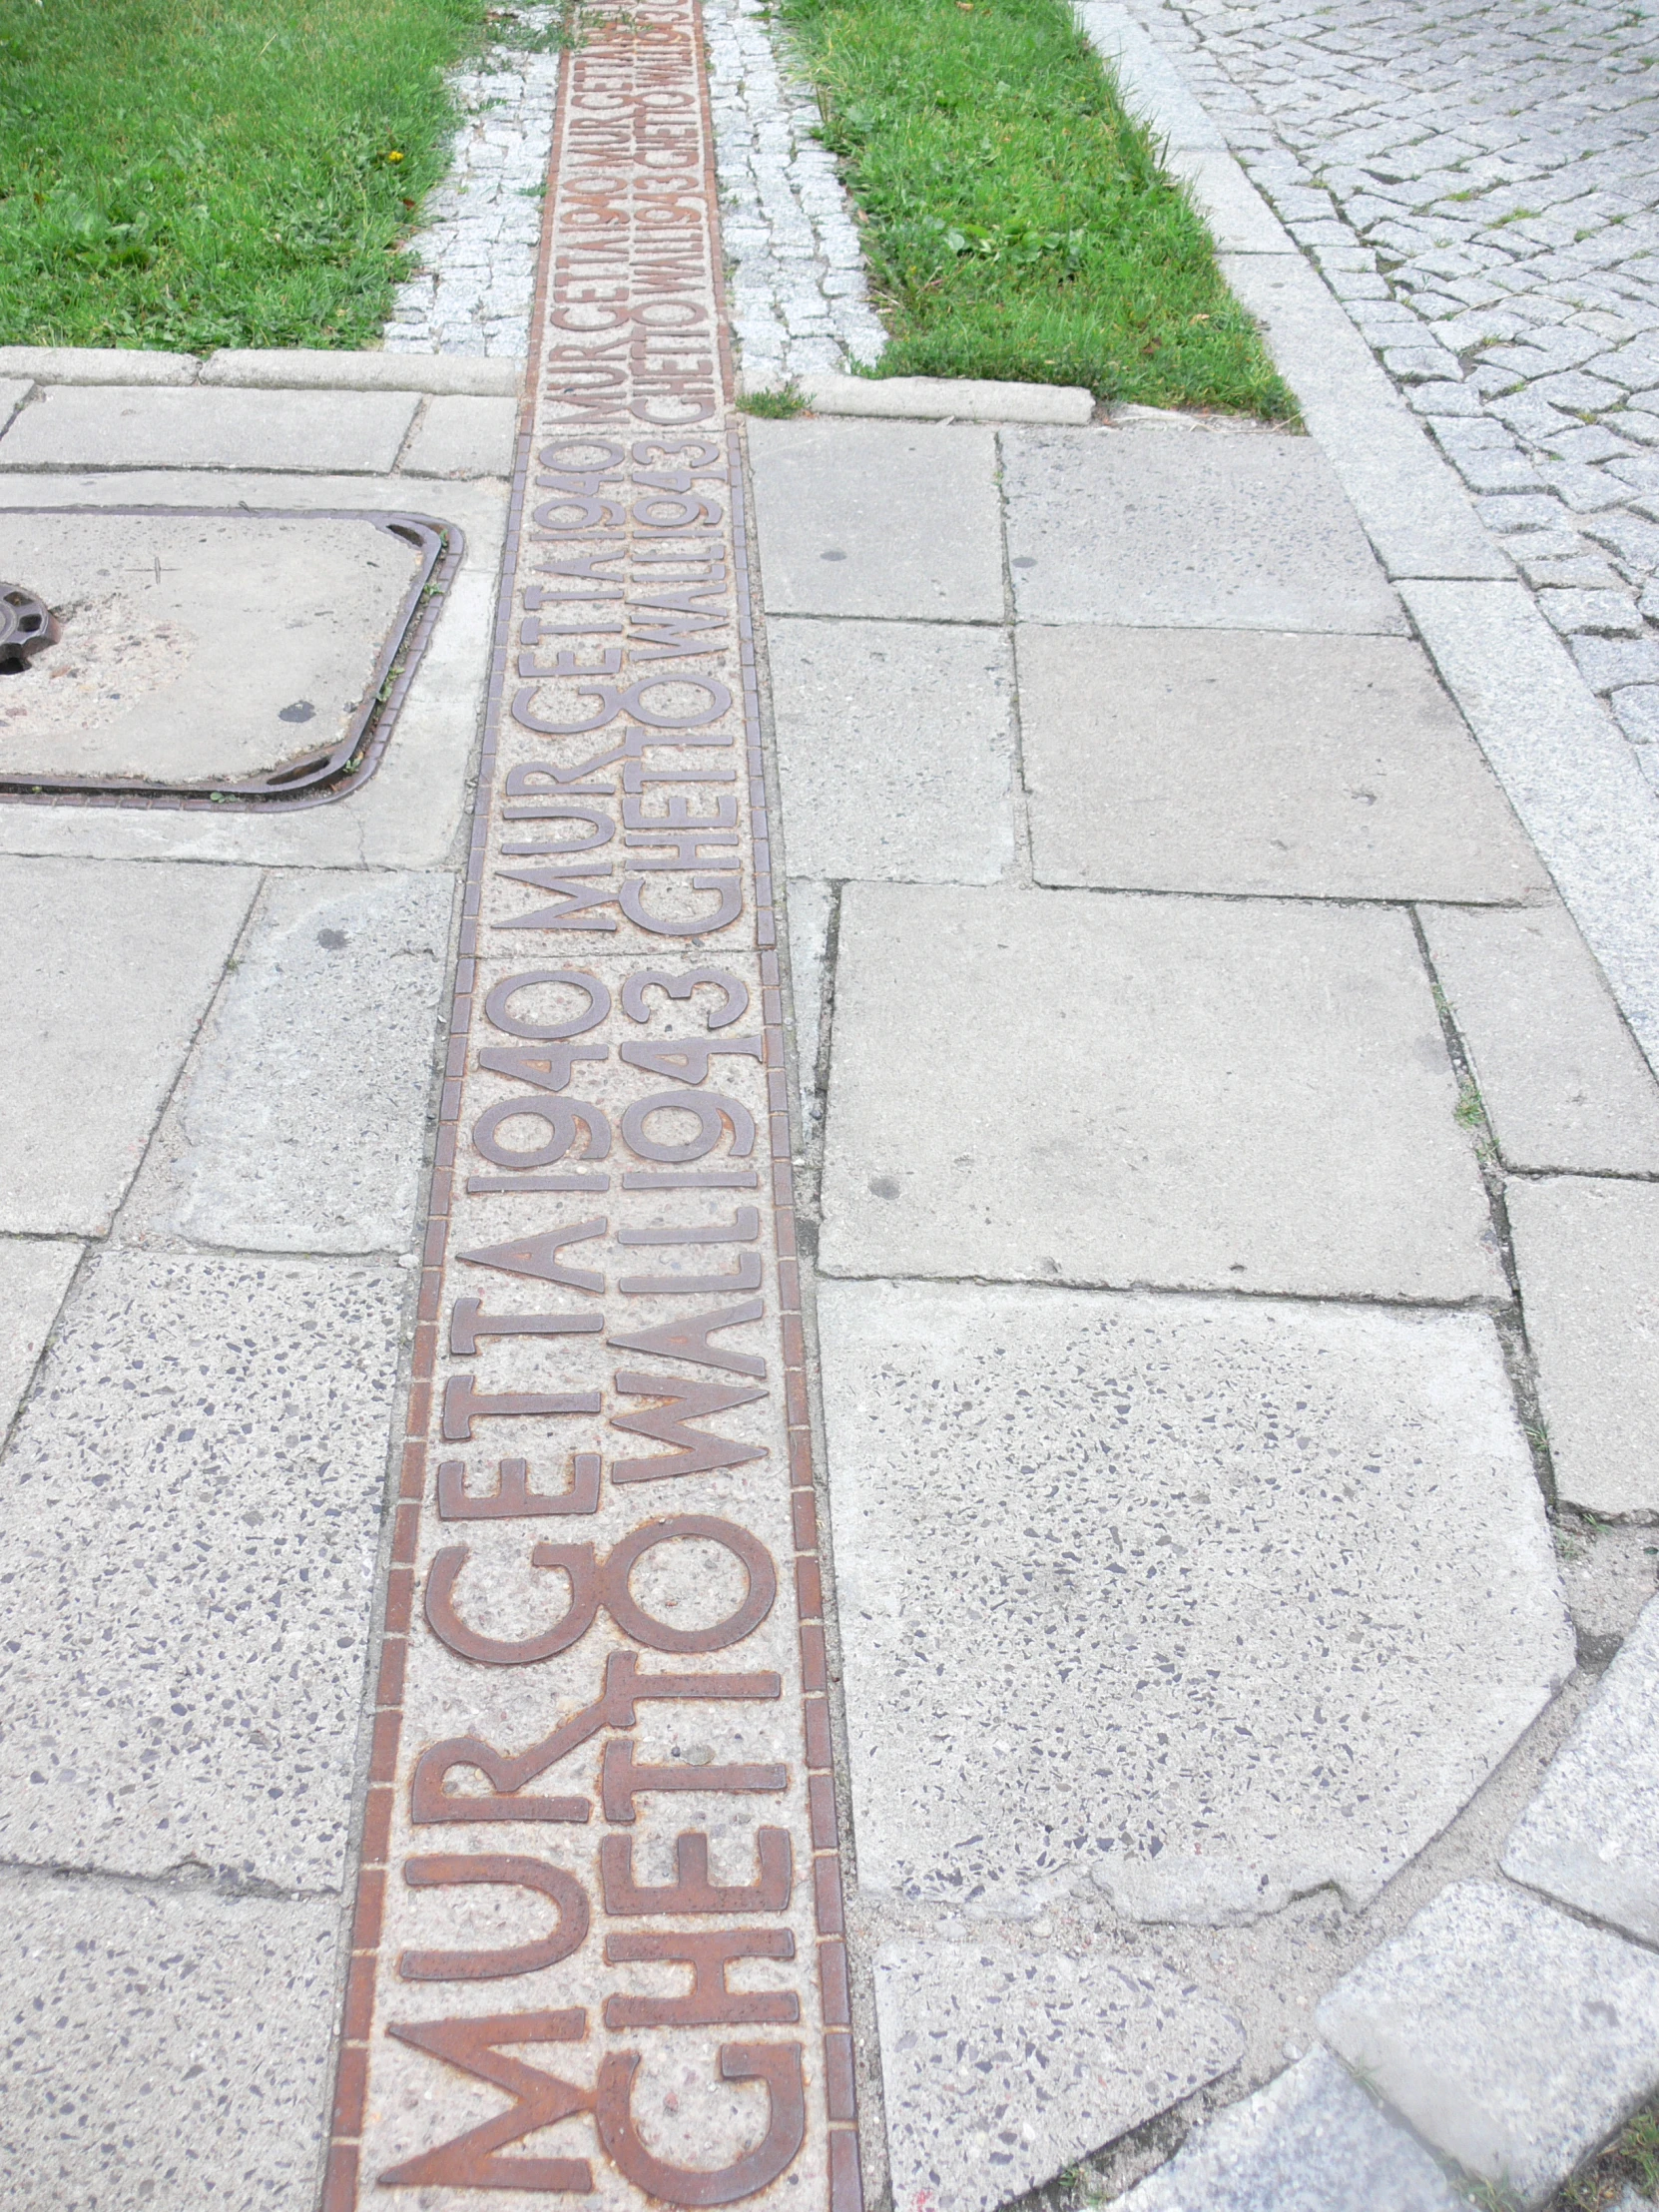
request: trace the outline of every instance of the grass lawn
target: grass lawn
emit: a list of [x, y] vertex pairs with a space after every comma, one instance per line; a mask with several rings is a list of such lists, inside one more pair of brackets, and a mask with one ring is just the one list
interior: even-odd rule
[[1255, 328], [1221, 281], [1207, 233], [1176, 185], [1161, 174], [1149, 134], [1129, 119], [1062, 0], [774, 0], [820, 95], [827, 143], [837, 155], [860, 215], [872, 285], [891, 338], [879, 373], [971, 376], [1086, 385], [1100, 398], [1168, 406], [1212, 406], [1276, 417], [1295, 415], [1295, 400], [1274, 371]]
[[442, 174], [453, 117], [440, 74], [482, 36], [484, 0], [0, 0], [0, 342], [201, 349], [224, 345], [357, 347], [377, 337], [402, 266], [397, 246], [422, 195]]

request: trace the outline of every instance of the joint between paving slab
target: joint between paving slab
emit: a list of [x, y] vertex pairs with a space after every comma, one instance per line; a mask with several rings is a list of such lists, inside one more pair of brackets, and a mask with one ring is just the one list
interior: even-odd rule
[[298, 1903], [337, 1900], [342, 1893], [333, 1889], [285, 1888], [257, 1875], [248, 1875], [231, 1866], [210, 1866], [202, 1861], [185, 1860], [162, 1874], [146, 1875], [95, 1866], [67, 1863], [0, 1860], [0, 1880], [95, 1886], [139, 1894], [214, 1896], [230, 1902], [252, 1899]]
[[1536, 1361], [1526, 1328], [1521, 1286], [1504, 1192], [1504, 1174], [1500, 1149], [1466, 1049], [1438, 975], [1419, 913], [1412, 907], [1411, 926], [1430, 985], [1445, 1047], [1458, 1088], [1458, 1118], [1470, 1133], [1492, 1223], [1500, 1265], [1511, 1292], [1510, 1302], [1492, 1309], [1492, 1318], [1521, 1429], [1545, 1503], [1553, 1509], [1558, 1500], [1556, 1477], [1541, 1401]]

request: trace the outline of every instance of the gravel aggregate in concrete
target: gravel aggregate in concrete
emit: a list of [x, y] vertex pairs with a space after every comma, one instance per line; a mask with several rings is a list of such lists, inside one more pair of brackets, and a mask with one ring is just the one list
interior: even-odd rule
[[7, 2201], [24, 2212], [103, 2212], [115, 2206], [186, 2212], [310, 2212], [315, 2196], [331, 2066], [329, 2039], [334, 2020], [337, 1897], [226, 1897], [192, 1883], [145, 1888], [12, 1873], [0, 1879], [6, 1964], [0, 2014], [0, 2074], [5, 2082], [0, 2133]]
[[8, 1453], [9, 1644], [0, 1654], [0, 1690], [9, 1722], [0, 1750], [0, 1854], [6, 1861], [156, 1877], [193, 1862], [284, 1889], [337, 1887], [343, 1879], [404, 1271], [364, 1262], [160, 1255], [128, 1250], [99, 1255], [76, 1288]]
[[1079, 2157], [1166, 2109], [1235, 2065], [1244, 2048], [1238, 2026], [1222, 2008], [1167, 1969], [1148, 1963], [1128, 1973], [1103, 1960], [971, 1944], [912, 1941], [884, 1945], [873, 1966], [881, 2040], [883, 2095], [895, 2212], [990, 2212], [1042, 2184]]
[[1048, 1894], [1090, 1884], [1128, 1920], [1243, 1925], [1333, 1883], [1351, 1909], [1366, 1904], [1461, 1809], [1574, 1665], [1544, 1510], [1489, 1322], [1476, 1316], [958, 1285], [824, 1282], [818, 1300], [859, 1887], [909, 1904], [1034, 1916]]

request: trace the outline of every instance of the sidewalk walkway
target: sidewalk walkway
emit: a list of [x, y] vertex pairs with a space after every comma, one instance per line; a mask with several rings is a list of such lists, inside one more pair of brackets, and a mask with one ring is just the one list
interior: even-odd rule
[[[511, 404], [412, 354], [372, 370], [407, 389], [295, 389], [315, 365], [178, 364], [173, 385], [69, 383], [122, 365], [1, 361], [0, 504], [65, 632], [0, 698], [0, 775], [156, 775], [267, 779], [252, 801], [0, 799], [0, 896], [12, 946], [2, 1232], [9, 1549], [0, 1669], [0, 1882], [10, 1942], [3, 2145], [19, 2212], [555, 2201], [989, 2212], [1037, 2189], [1159, 2212], [1254, 2206], [1448, 2212], [1471, 2177], [1536, 2205], [1659, 2084], [1659, 1088], [1620, 1005], [1418, 627], [1421, 587], [1322, 439], [1137, 413], [1075, 429], [732, 415], [705, 101], [692, 0], [642, 0], [562, 76], [544, 269], [514, 475]], [[296, 808], [273, 779], [400, 680], [373, 774]], [[415, 515], [448, 530], [435, 623], [418, 659], [396, 643]], [[213, 665], [217, 714], [166, 714], [206, 652], [186, 574], [242, 645]], [[276, 509], [287, 536], [216, 563], [200, 545]]]

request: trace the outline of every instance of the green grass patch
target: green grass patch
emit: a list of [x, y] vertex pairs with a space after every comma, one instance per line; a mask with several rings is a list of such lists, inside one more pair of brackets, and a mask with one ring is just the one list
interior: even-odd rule
[[399, 251], [423, 195], [442, 175], [455, 116], [441, 74], [486, 33], [484, 0], [0, 0], [0, 342], [208, 349], [218, 346], [355, 347], [376, 340], [408, 259]]
[[774, 0], [820, 96], [826, 142], [838, 156], [858, 210], [875, 298], [892, 337], [878, 373], [968, 376], [1086, 385], [1101, 399], [1295, 416], [1295, 399], [1274, 371], [1253, 323], [1222, 283], [1207, 231], [1179, 188], [1161, 172], [1150, 135], [1127, 116], [1093, 51], [1060, 0]]

